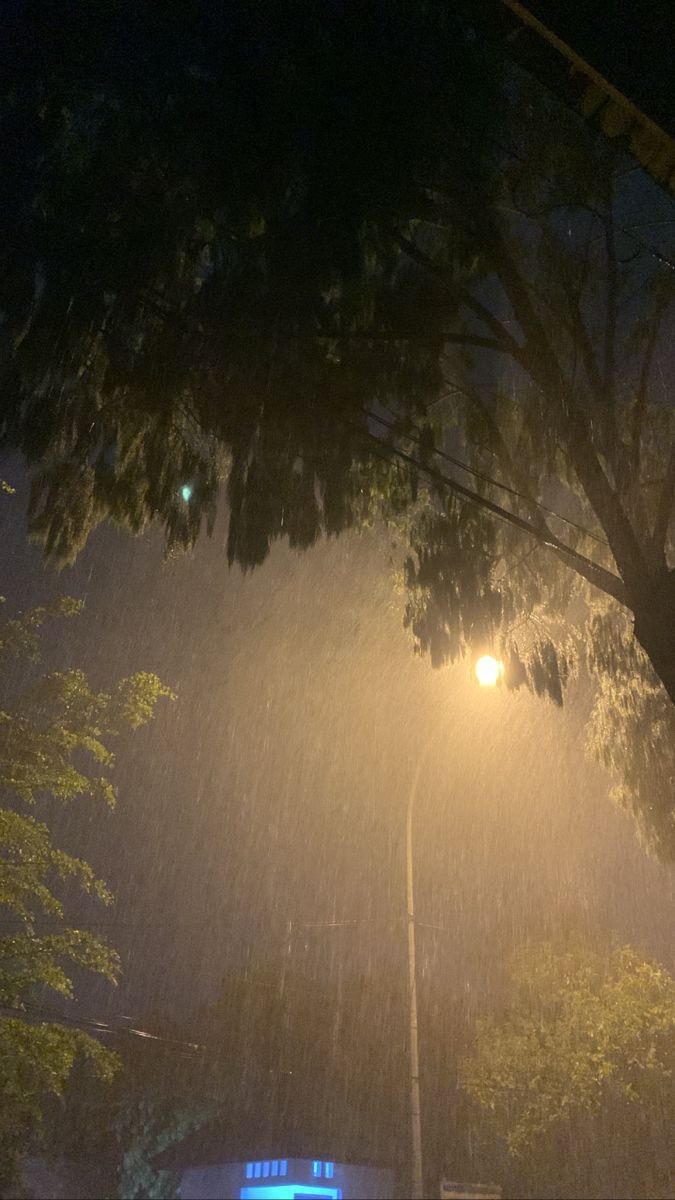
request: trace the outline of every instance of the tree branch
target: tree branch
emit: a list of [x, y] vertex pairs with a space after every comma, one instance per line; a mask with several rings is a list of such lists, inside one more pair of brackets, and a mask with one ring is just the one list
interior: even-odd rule
[[618, 281], [617, 277], [615, 247], [615, 238], [611, 204], [611, 199], [609, 209], [603, 220], [607, 261], [606, 294], [606, 313], [604, 359], [604, 387], [605, 397], [608, 402], [612, 402], [614, 398], [615, 368], [615, 344], [616, 330]]
[[410, 240], [399, 233], [396, 240], [402, 251], [426, 270], [433, 274], [444, 286], [447, 292], [463, 306], [473, 313], [495, 336], [499, 348], [523, 366], [523, 348], [494, 314], [466, 288], [453, 286], [448, 279], [446, 270], [427, 256]]
[[543, 513], [532, 496], [532, 489], [523, 467], [515, 462], [497, 421], [494, 415], [475, 390], [462, 388], [461, 391], [478, 412], [499, 449], [498, 459], [525, 506], [536, 527], [543, 536], [548, 537], [552, 535]]
[[615, 413], [616, 330], [618, 306], [618, 279], [613, 208], [613, 182], [610, 178], [607, 211], [603, 218], [603, 223], [607, 263], [605, 297], [605, 336], [602, 396], [606, 409], [603, 415], [607, 425], [607, 451], [616, 477], [618, 473], [617, 446], [617, 433]]
[[[457, 289], [455, 295], [497, 335], [500, 343], [552, 400], [557, 400], [560, 432], [582, 486], [609, 541], [612, 552], [631, 595], [638, 595], [644, 583], [646, 566], [637, 537], [604, 471], [593, 447], [589, 422], [585, 413], [568, 392], [561, 370], [543, 327], [531, 303], [526, 287], [495, 225], [488, 232], [489, 251], [501, 283], [525, 338], [525, 345], [521, 346], [495, 316], [464, 289]], [[617, 599], [617, 581], [621, 594], [620, 603], [627, 603], [623, 580], [579, 555], [583, 563], [576, 563], [576, 570]], [[399, 246], [422, 266], [431, 271], [447, 285], [446, 272], [403, 235], [399, 235]], [[570, 549], [553, 536], [549, 543], [571, 563]], [[528, 532], [540, 536], [528, 522], [524, 522]]]
[[659, 333], [664, 315], [669, 303], [667, 288], [661, 289], [653, 315], [653, 318], [647, 339], [640, 374], [637, 396], [632, 416], [631, 443], [629, 453], [628, 471], [629, 481], [635, 487], [639, 482], [641, 453], [642, 427], [646, 409], [650, 377]]
[[628, 602], [625, 586], [621, 578], [569, 547], [549, 531], [545, 534], [519, 515], [513, 513], [471, 489], [446, 476], [436, 468], [421, 462], [397, 447], [383, 444], [374, 434], [368, 433], [368, 438], [373, 441], [388, 455], [392, 455], [424, 474], [433, 482], [463, 497], [497, 518], [527, 534], [551, 550], [569, 567], [593, 585], [626, 607]]
[[584, 491], [607, 537], [617, 565], [632, 598], [639, 596], [643, 591], [647, 569], [642, 546], [599, 460], [593, 445], [588, 416], [565, 385], [564, 376], [541, 323], [530, 301], [526, 285], [510, 255], [497, 228], [493, 226], [487, 233], [490, 253], [502, 284], [525, 337], [528, 373], [558, 408], [559, 432]]
[[578, 342], [584, 367], [589, 384], [596, 396], [601, 396], [603, 391], [603, 384], [601, 375], [596, 363], [591, 341], [580, 310], [578, 298], [569, 294], [569, 310], [572, 321], [572, 331]]
[[440, 332], [436, 334], [421, 334], [417, 331], [407, 332], [382, 330], [376, 331], [362, 330], [354, 331], [324, 332], [317, 331], [309, 334], [299, 331], [288, 334], [290, 339], [322, 341], [345, 341], [414, 342], [421, 345], [427, 344], [436, 346], [441, 343], [471, 346], [503, 352], [503, 347], [497, 340], [462, 332]]
[[[282, 340], [351, 342], [356, 341], [371, 342], [413, 342], [437, 346], [439, 342], [476, 347], [500, 352], [504, 352], [504, 346], [500, 340], [492, 339], [468, 332], [449, 332], [441, 331], [437, 334], [422, 334], [419, 330], [406, 331], [379, 329], [381, 330], [312, 330], [308, 332], [300, 329], [289, 329], [278, 333]], [[201, 324], [195, 321], [190, 323], [173, 307], [161, 304], [144, 294], [143, 303], [165, 321], [170, 318], [186, 333], [203, 337], [209, 336]]]
[[672, 446], [666, 477], [663, 482], [657, 505], [657, 510], [652, 538], [652, 545], [654, 552], [665, 559], [665, 551], [669, 525], [675, 509], [675, 446]]

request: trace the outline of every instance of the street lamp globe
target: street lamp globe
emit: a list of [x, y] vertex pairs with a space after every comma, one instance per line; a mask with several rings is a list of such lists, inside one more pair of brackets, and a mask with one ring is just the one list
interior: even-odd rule
[[504, 667], [502, 662], [491, 655], [483, 655], [477, 661], [475, 665], [475, 672], [476, 678], [480, 686], [485, 687], [494, 687], [499, 681], [503, 673]]

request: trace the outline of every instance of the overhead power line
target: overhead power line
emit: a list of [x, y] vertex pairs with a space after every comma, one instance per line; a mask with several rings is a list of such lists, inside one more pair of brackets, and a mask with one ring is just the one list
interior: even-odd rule
[[125, 1024], [113, 1025], [108, 1022], [85, 1016], [67, 1014], [52, 1006], [36, 1004], [28, 1002], [21, 1006], [14, 1006], [0, 1003], [0, 1011], [21, 1017], [26, 1017], [85, 1028], [101, 1034], [125, 1035], [155, 1042], [194, 1053], [206, 1048], [199, 1043], [170, 1038]]
[[[433, 447], [433, 455], [455, 466], [476, 478], [529, 504], [533, 504], [542, 511], [578, 531], [589, 538], [603, 545], [609, 545], [607, 539], [592, 532], [585, 527], [535, 499], [475, 468], [439, 448]], [[368, 417], [391, 431], [396, 432], [396, 425], [368, 410]], [[413, 435], [405, 435], [416, 444], [420, 445], [420, 438]]]
[[[425, 475], [434, 483], [451, 491], [495, 517], [526, 534], [553, 551], [571, 565], [586, 579], [622, 604], [627, 604], [622, 579], [611, 571], [579, 552], [571, 548], [550, 532], [546, 533], [533, 526], [530, 522], [493, 501], [445, 475], [436, 467], [422, 464], [411, 455], [396, 447], [382, 442], [372, 434], [361, 429], [356, 431], [369, 440], [372, 454], [387, 461], [395, 457], [408, 466], [409, 470]], [[379, 445], [380, 452], [374, 449], [374, 445]]]

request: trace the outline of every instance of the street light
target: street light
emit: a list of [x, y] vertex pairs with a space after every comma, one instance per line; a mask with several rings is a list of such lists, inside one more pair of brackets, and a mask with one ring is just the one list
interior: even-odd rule
[[416, 959], [412, 833], [413, 811], [421, 772], [434, 739], [430, 739], [416, 765], [408, 797], [406, 817], [406, 876], [408, 956], [409, 1012], [410, 1088], [412, 1150], [412, 1200], [424, 1200], [422, 1152], [421, 1115], [419, 1065]]
[[489, 654], [480, 657], [477, 661], [474, 667], [476, 678], [480, 686], [487, 687], [492, 687], [496, 685], [502, 677], [504, 673], [504, 665], [502, 661]]
[[[427, 742], [417, 761], [409, 790], [406, 814], [406, 881], [409, 1004], [410, 1080], [411, 1131], [412, 1141], [412, 1200], [424, 1200], [419, 1061], [416, 956], [414, 897], [413, 829], [413, 814], [420, 778], [436, 739], [433, 735]], [[475, 673], [478, 683], [484, 687], [495, 686], [503, 676], [505, 663], [490, 655], [483, 655], [475, 664]]]

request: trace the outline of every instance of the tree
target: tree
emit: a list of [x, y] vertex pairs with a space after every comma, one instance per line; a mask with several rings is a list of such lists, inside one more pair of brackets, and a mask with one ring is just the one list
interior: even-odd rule
[[[156, 1166], [153, 1160], [166, 1149], [212, 1121], [224, 1117], [225, 1105], [222, 1084], [205, 1066], [203, 1051], [196, 1049], [191, 1058], [175, 1045], [157, 1064], [127, 1062], [114, 1104], [113, 1129], [117, 1152], [120, 1161], [117, 1194], [125, 1200], [175, 1197], [177, 1180], [174, 1172]], [[177, 1056], [183, 1059], [177, 1064]]]
[[670, 1186], [670, 1137], [675, 1100], [673, 1073], [675, 1049], [675, 981], [667, 971], [627, 946], [603, 955], [584, 946], [564, 947], [547, 944], [524, 949], [510, 964], [510, 991], [502, 1014], [478, 1022], [473, 1050], [463, 1063], [463, 1085], [517, 1160], [542, 1158], [548, 1162], [548, 1180], [557, 1175], [560, 1150], [581, 1167], [575, 1185], [589, 1168], [585, 1151], [601, 1163], [601, 1187], [611, 1188], [616, 1174], [626, 1195], [665, 1195]]
[[641, 841], [664, 861], [672, 861], [674, 856], [672, 797], [675, 793], [675, 710], [668, 704], [662, 688], [646, 666], [628, 631], [618, 632], [611, 618], [595, 617], [590, 624], [591, 644], [590, 662], [597, 681], [596, 698], [590, 715], [587, 738], [590, 755], [615, 776], [612, 798], [634, 818]]
[[110, 1086], [104, 1090], [82, 1063], [76, 1065], [69, 1090], [60, 1097], [52, 1097], [44, 1112], [42, 1150], [47, 1159], [87, 1172], [99, 1167], [102, 1178], [98, 1185], [107, 1194], [130, 1200], [134, 1197], [174, 1198], [178, 1181], [174, 1172], [155, 1165], [157, 1155], [223, 1113], [228, 1087], [211, 1067], [212, 1049], [195, 1042], [192, 1026], [155, 1011], [140, 1019], [135, 1028], [108, 1026], [107, 1033], [116, 1049], [120, 1065]]
[[[135, 729], [150, 721], [158, 698], [172, 695], [153, 674], [140, 673], [119, 681], [110, 693], [93, 691], [80, 670], [43, 674], [17, 694], [5, 682], [0, 713], [0, 791], [5, 805], [0, 809], [0, 898], [7, 932], [0, 937], [0, 1004], [4, 1010], [0, 1025], [0, 1082], [4, 1099], [0, 1128], [0, 1188], [6, 1188], [16, 1175], [17, 1160], [40, 1121], [46, 1094], [62, 1094], [76, 1059], [86, 1058], [103, 1081], [112, 1078], [118, 1058], [90, 1035], [57, 1022], [41, 1020], [41, 998], [46, 990], [68, 998], [73, 995], [72, 971], [82, 967], [115, 982], [119, 965], [115, 951], [90, 931], [65, 924], [65, 906], [57, 891], [62, 881], [108, 904], [113, 897], [88, 863], [55, 845], [49, 825], [30, 811], [57, 802], [91, 799], [114, 806], [116, 796], [109, 772], [115, 760], [108, 742], [125, 729]], [[48, 617], [71, 617], [81, 609], [78, 602], [64, 598], [50, 608], [37, 608], [5, 622], [0, 629], [0, 655], [36, 657], [41, 628]]]
[[[458, 163], [458, 175], [481, 173], [481, 156], [469, 135], [442, 116], [462, 104], [464, 121], [485, 123], [494, 89], [459, 10], [401, 0], [386, 7], [387, 55], [372, 56], [384, 20], [381, 2], [353, 6], [346, 16], [340, 5], [300, 3], [291, 14], [258, 0], [228, 6], [221, 12], [204, 3], [160, 5], [147, 1], [132, 16], [115, 3], [94, 18], [88, 4], [71, 9], [72, 29], [52, 29], [40, 6], [18, 13], [12, 40], [14, 89], [4, 98], [2, 117], [14, 175], [22, 184], [4, 197], [11, 244], [4, 271], [5, 438], [38, 465], [31, 505], [33, 530], [59, 562], [69, 560], [98, 521], [110, 516], [137, 531], [155, 517], [193, 539], [215, 495], [219, 473], [210, 456], [219, 447], [229, 465], [230, 557], [246, 567], [262, 562], [275, 536], [306, 547], [323, 531], [337, 533], [354, 520], [363, 483], [353, 476], [355, 446], [368, 428], [363, 406], [399, 354], [384, 341], [377, 360], [366, 342], [358, 361], [338, 373], [332, 339], [370, 307], [375, 277], [395, 271], [397, 252], [379, 230], [400, 207], [412, 217], [424, 195], [416, 176], [441, 160]], [[406, 369], [406, 382], [421, 385], [430, 371], [427, 348]]]
[[[625, 215], [631, 166], [527, 80], [518, 94], [513, 130], [524, 124], [518, 157], [505, 169], [502, 201], [486, 213], [483, 237], [491, 239], [495, 286], [486, 310], [464, 328], [492, 335], [491, 356], [505, 364], [492, 387], [477, 356], [470, 371], [445, 351], [446, 411], [420, 423], [411, 453], [419, 459], [425, 427], [438, 453], [426, 458], [433, 500], [409, 520], [408, 599], [406, 619], [419, 649], [438, 663], [464, 652], [498, 651], [506, 661], [506, 686], [528, 686], [561, 704], [568, 679], [581, 665], [597, 684], [597, 699], [589, 726], [589, 749], [616, 776], [615, 799], [634, 814], [643, 842], [663, 860], [675, 856], [675, 720], [672, 703], [675, 470], [675, 417], [670, 396], [655, 386], [656, 364], [674, 299], [672, 270], [648, 249]], [[421, 268], [441, 276], [436, 260], [413, 243], [408, 249]], [[541, 128], [541, 116], [557, 125], [554, 145]], [[443, 417], [460, 430], [448, 444], [443, 435]]]
[[[51, 1107], [46, 1144], [58, 1154], [82, 1163], [105, 1159], [116, 1165], [119, 1196], [174, 1196], [176, 1174], [155, 1161], [162, 1152], [207, 1125], [224, 1161], [254, 1154], [254, 1147], [283, 1147], [288, 1155], [310, 1156], [324, 1145], [326, 1154], [346, 1160], [396, 1161], [400, 1156], [400, 1132], [405, 1120], [405, 996], [397, 977], [356, 976], [334, 979], [295, 968], [286, 959], [235, 971], [224, 980], [217, 1000], [182, 1024], [156, 1014], [143, 1022], [143, 1029], [156, 1035], [142, 1042], [142, 1053], [130, 1051], [129, 1038], [120, 1048], [123, 1065], [106, 1097], [91, 1083], [84, 1087], [81, 1068], [77, 1087]], [[196, 1155], [204, 1149], [198, 1133]]]
[[[59, 562], [72, 558], [97, 522], [108, 517], [138, 531], [153, 518], [164, 522], [170, 546], [191, 544], [205, 517], [211, 526], [220, 481], [227, 476], [228, 558], [247, 569], [262, 562], [276, 537], [302, 548], [377, 514], [396, 524], [406, 542], [407, 623], [419, 648], [435, 662], [497, 646], [507, 662], [506, 685], [525, 685], [561, 703], [568, 678], [583, 664], [603, 688], [616, 667], [636, 681], [619, 738], [609, 731], [599, 705], [591, 745], [618, 774], [644, 751], [638, 740], [644, 707], [658, 709], [659, 728], [671, 737], [675, 691], [675, 432], [671, 398], [656, 388], [673, 299], [673, 265], [655, 196], [642, 183], [637, 213], [631, 209], [634, 162], [520, 69], [491, 38], [491, 6], [422, 3], [296, 4], [292, 17], [260, 1], [229, 5], [223, 15], [200, 3], [159, 8], [147, 0], [132, 21], [101, 21], [77, 10], [79, 58], [56, 39], [46, 57], [17, 59], [15, 89], [4, 99], [4, 120], [21, 190], [9, 198], [3, 328], [7, 410], [3, 437], [36, 465], [31, 505], [32, 530]], [[675, 855], [672, 771], [637, 777], [620, 795], [637, 811], [647, 844], [665, 859]], [[597, 637], [612, 653], [596, 654]]]
[[335, 1158], [391, 1161], [397, 1157], [405, 1087], [404, 996], [395, 975], [348, 975], [330, 979], [327, 973], [298, 969], [287, 959], [231, 973], [224, 981], [217, 1001], [200, 1019], [201, 1039], [210, 1049], [211, 1073], [222, 1089], [224, 1137], [234, 1149], [249, 1137], [270, 1145], [284, 1143], [309, 1156], [314, 1145], [330, 1145]]

